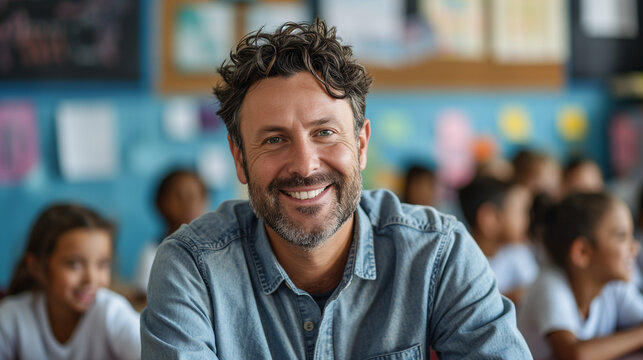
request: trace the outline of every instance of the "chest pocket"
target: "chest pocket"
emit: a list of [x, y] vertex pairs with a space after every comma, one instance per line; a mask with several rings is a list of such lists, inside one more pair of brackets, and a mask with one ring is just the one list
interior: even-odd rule
[[417, 344], [412, 347], [405, 350], [399, 351], [392, 353], [374, 356], [367, 359], [368, 360], [419, 360], [423, 359], [420, 344]]

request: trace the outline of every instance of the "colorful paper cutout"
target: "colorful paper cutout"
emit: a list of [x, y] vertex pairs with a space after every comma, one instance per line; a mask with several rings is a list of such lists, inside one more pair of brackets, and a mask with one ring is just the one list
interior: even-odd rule
[[448, 109], [439, 114], [436, 124], [437, 128], [436, 135], [436, 141], [437, 147], [436, 151], [438, 168], [437, 173], [439, 180], [448, 186], [456, 188], [461, 186], [468, 182], [473, 174], [475, 165], [473, 157], [472, 144], [474, 134], [467, 114], [457, 109]]
[[473, 152], [476, 163], [481, 163], [489, 161], [494, 158], [497, 154], [498, 150], [498, 146], [496, 141], [493, 137], [489, 136], [480, 136], [475, 139], [473, 143]]
[[637, 165], [641, 164], [641, 158], [643, 150], [639, 147], [643, 138], [643, 125], [639, 126], [636, 125], [636, 119], [626, 114], [619, 114], [612, 119], [609, 129], [610, 150], [611, 161], [615, 171], [619, 175], [626, 174], [635, 169]]
[[559, 132], [566, 141], [579, 141], [585, 139], [589, 127], [586, 115], [583, 109], [577, 106], [573, 106], [566, 106], [561, 109], [558, 114], [557, 124], [557, 128]]
[[499, 126], [501, 134], [509, 140], [513, 142], [524, 143], [530, 138], [532, 130], [531, 122], [527, 111], [521, 106], [514, 105], [512, 106], [508, 106], [501, 110], [499, 121]]
[[411, 133], [409, 122], [410, 122], [409, 116], [402, 112], [396, 112], [393, 111], [384, 113], [380, 118], [379, 121], [382, 127], [382, 133], [386, 135], [384, 139], [389, 143], [394, 145], [398, 144], [402, 144], [407, 141]]
[[35, 111], [32, 104], [27, 102], [2, 102], [0, 105], [0, 182], [15, 182], [23, 179], [37, 161], [39, 152], [37, 131], [35, 121]]

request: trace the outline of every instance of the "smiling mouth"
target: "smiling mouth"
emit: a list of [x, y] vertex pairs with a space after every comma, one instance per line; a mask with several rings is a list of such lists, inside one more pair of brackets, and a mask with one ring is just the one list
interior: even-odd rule
[[319, 189], [315, 190], [305, 191], [294, 192], [284, 191], [284, 193], [291, 197], [299, 200], [303, 200], [312, 199], [318, 196], [325, 190], [329, 187], [327, 185], [326, 187]]

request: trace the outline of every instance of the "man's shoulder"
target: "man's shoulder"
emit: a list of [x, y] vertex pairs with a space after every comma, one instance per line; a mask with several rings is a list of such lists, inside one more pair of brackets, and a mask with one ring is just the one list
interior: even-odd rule
[[222, 203], [216, 210], [206, 213], [195, 220], [188, 225], [184, 225], [168, 237], [184, 243], [191, 248], [200, 249], [209, 249], [214, 250], [224, 248], [231, 242], [248, 235], [249, 232], [253, 231], [258, 220], [254, 214], [247, 200], [229, 200]]
[[381, 189], [379, 190], [364, 190], [362, 194], [360, 205], [369, 218], [374, 228], [380, 229], [392, 226], [400, 226], [412, 228], [421, 232], [435, 232], [443, 234], [449, 233], [458, 225], [458, 221], [454, 216], [443, 213], [430, 206], [424, 206], [402, 203], [397, 196], [388, 190]]

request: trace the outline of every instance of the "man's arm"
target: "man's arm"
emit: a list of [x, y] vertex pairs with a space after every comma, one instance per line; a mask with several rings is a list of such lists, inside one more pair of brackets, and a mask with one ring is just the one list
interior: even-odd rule
[[212, 306], [208, 291], [194, 259], [190, 253], [180, 241], [172, 239], [165, 239], [159, 248], [152, 268], [147, 297], [147, 306], [141, 315], [142, 359], [216, 359], [215, 336], [213, 332]]
[[515, 311], [512, 303], [501, 295], [496, 285], [496, 280], [484, 256], [462, 224], [459, 224], [441, 240], [442, 254], [432, 277], [435, 293], [430, 296], [433, 300], [430, 318], [430, 338], [431, 344], [441, 360], [456, 359], [479, 359], [492, 358], [515, 359], [532, 359], [531, 355], [525, 342], [516, 325]]

